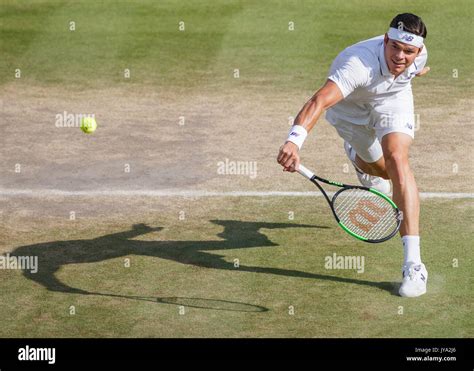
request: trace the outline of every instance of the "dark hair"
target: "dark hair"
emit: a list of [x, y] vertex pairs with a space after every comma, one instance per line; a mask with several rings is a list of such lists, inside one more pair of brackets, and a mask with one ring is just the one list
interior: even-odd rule
[[409, 13], [402, 13], [404, 14], [399, 14], [390, 22], [390, 27], [401, 29], [401, 26], [403, 26], [403, 30], [425, 38], [426, 38], [427, 34], [427, 29], [424, 23], [421, 18], [413, 14]]

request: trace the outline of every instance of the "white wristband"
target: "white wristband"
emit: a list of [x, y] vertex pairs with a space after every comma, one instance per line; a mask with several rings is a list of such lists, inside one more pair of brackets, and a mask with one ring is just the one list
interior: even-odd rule
[[293, 125], [291, 129], [290, 130], [287, 140], [297, 145], [300, 150], [308, 134], [306, 130], [303, 126], [299, 125]]

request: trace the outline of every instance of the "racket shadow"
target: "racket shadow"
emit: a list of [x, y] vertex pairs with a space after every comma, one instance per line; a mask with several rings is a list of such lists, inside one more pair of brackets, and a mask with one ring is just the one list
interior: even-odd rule
[[[225, 256], [217, 254], [216, 250], [255, 248], [270, 248], [279, 245], [268, 238], [261, 230], [266, 229], [308, 228], [326, 229], [330, 227], [313, 225], [290, 223], [278, 223], [250, 222], [234, 220], [210, 220], [215, 224], [223, 227], [223, 231], [217, 235], [222, 240], [170, 241], [145, 241], [132, 239], [147, 233], [161, 231], [163, 227], [150, 227], [145, 224], [135, 224], [128, 230], [110, 234], [91, 239], [56, 241], [21, 246], [14, 249], [10, 256], [38, 256], [38, 271], [34, 273], [28, 270], [22, 271], [24, 277], [37, 283], [51, 291], [74, 294], [112, 296], [133, 299], [125, 295], [96, 293], [70, 286], [58, 279], [56, 273], [63, 267], [70, 264], [92, 263], [132, 255], [155, 257], [180, 263], [213, 269], [231, 270], [237, 273], [248, 272], [300, 278], [307, 278], [362, 285], [378, 288], [390, 292], [394, 292], [394, 283], [388, 282], [375, 282], [285, 269], [240, 265], [237, 270], [233, 263], [225, 260]], [[161, 302], [156, 298], [150, 298], [156, 302]]]
[[87, 295], [98, 296], [149, 302], [154, 303], [166, 304], [181, 307], [214, 310], [220, 311], [243, 312], [265, 312], [269, 310], [268, 308], [258, 305], [250, 304], [242, 302], [225, 300], [220, 299], [191, 297], [157, 297], [149, 296], [127, 295], [98, 292], [87, 292]]

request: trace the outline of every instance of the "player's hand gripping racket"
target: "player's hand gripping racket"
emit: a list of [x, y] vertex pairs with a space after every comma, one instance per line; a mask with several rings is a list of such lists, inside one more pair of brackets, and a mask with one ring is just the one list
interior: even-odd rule
[[[394, 236], [400, 228], [401, 220], [401, 213], [393, 201], [384, 194], [374, 189], [361, 186], [348, 185], [337, 182], [330, 181], [317, 176], [307, 168], [300, 164], [298, 172], [307, 178], [319, 188], [329, 204], [336, 220], [343, 229], [352, 236], [369, 243], [378, 243], [386, 241]], [[339, 187], [341, 188], [330, 199], [318, 181], [327, 184]]]

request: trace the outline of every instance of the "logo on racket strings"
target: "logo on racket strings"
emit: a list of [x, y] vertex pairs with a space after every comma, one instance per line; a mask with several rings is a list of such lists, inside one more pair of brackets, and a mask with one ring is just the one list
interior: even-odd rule
[[375, 226], [390, 210], [384, 207], [382, 207], [369, 200], [365, 199], [357, 202], [355, 208], [349, 212], [349, 219], [353, 225], [357, 227], [363, 231], [367, 233], [371, 231]]

